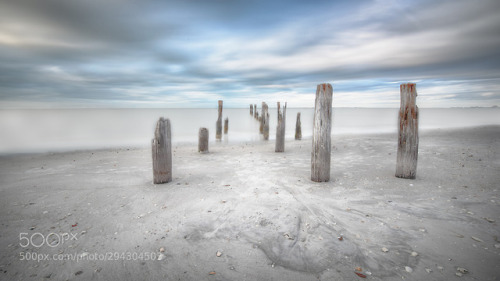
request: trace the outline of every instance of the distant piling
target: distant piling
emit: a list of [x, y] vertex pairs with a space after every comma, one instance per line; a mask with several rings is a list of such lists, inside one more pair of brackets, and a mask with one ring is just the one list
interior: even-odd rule
[[254, 104], [254, 117], [257, 121], [258, 119], [258, 115], [257, 106], [258, 105]]
[[157, 122], [154, 139], [153, 137], [152, 142], [152, 157], [154, 184], [168, 183], [168, 182], [172, 181], [172, 157], [171, 134], [171, 127], [169, 119], [164, 119], [162, 116]]
[[216, 140], [218, 140], [220, 141], [222, 137], [222, 116], [223, 106], [223, 102], [224, 101], [220, 100], [218, 102], [218, 118], [216, 124]]
[[209, 151], [209, 132], [207, 128], [200, 128], [199, 131], [199, 135], [198, 152], [203, 153], [208, 153]]
[[301, 140], [302, 136], [301, 129], [301, 122], [300, 118], [301, 114], [302, 113], [298, 112], [297, 115], [295, 131], [295, 140]]
[[228, 134], [228, 118], [225, 118], [224, 123], [224, 134]]
[[333, 90], [331, 84], [321, 84], [317, 86], [315, 103], [315, 107], [313, 129], [311, 163], [311, 180], [317, 182], [325, 182], [329, 181], [330, 177], [331, 149], [331, 133], [332, 99]]
[[397, 164], [395, 176], [400, 178], [415, 179], [417, 166], [419, 137], [418, 134], [418, 127], [419, 111], [416, 102], [417, 92], [415, 83], [400, 84], [400, 95], [401, 97], [399, 117], [397, 160]]
[[250, 115], [254, 116], [253, 115], [253, 106], [254, 105], [250, 104]]
[[280, 111], [280, 104], [278, 101], [278, 123], [276, 131], [276, 137], [275, 152], [284, 152], [285, 150], [285, 137], [286, 117], [286, 111], [287, 105], [286, 101], [285, 104], [283, 108], [283, 112]]

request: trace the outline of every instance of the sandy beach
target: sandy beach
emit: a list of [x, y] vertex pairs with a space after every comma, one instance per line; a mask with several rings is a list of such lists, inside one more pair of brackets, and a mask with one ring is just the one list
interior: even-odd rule
[[463, 129], [421, 131], [417, 179], [408, 180], [395, 177], [397, 134], [333, 135], [331, 182], [315, 183], [310, 180], [311, 139], [286, 140], [285, 153], [274, 153], [274, 142], [210, 143], [210, 154], [198, 154], [196, 145], [174, 145], [173, 182], [160, 185], [152, 184], [151, 149], [147, 147], [54, 153], [5, 155], [0, 157], [0, 221], [0, 279], [5, 280], [359, 280], [500, 280], [500, 126], [489, 126]]

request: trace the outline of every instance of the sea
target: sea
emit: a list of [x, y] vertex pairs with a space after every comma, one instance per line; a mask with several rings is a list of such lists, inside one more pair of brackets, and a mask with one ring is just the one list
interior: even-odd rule
[[[208, 128], [211, 142], [215, 142], [215, 132], [217, 116], [217, 108], [207, 109], [191, 109], [4, 109], [0, 110], [0, 154], [52, 152], [125, 147], [146, 147], [150, 146], [157, 120], [161, 117], [170, 118], [172, 130], [172, 143], [177, 144], [196, 144], [198, 140], [198, 132], [201, 127]], [[397, 133], [399, 108], [332, 108], [332, 135], [340, 135], [374, 133]], [[492, 125], [500, 125], [500, 108], [420, 108], [419, 130], [458, 128]], [[229, 118], [228, 134], [223, 136], [223, 143], [257, 142], [263, 139], [259, 132], [259, 122], [251, 116], [248, 108], [242, 109], [223, 109], [223, 119]], [[288, 108], [286, 114], [286, 139], [294, 139], [297, 112], [301, 112], [302, 137], [308, 138], [312, 137], [314, 108]], [[277, 120], [277, 108], [270, 108], [270, 141], [275, 139]]]

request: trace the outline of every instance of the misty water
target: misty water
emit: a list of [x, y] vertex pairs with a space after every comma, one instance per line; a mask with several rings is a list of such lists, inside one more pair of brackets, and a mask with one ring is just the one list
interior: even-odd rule
[[[159, 117], [170, 118], [172, 126], [172, 140], [174, 144], [188, 143], [196, 144], [199, 127], [208, 127], [211, 142], [215, 142], [215, 125], [217, 117], [217, 108], [213, 109], [74, 109], [0, 110], [0, 153], [13, 153], [59, 151], [120, 147], [146, 147], [150, 145], [156, 122]], [[393, 133], [397, 130], [398, 109], [342, 108], [333, 108], [333, 123], [332, 134]], [[427, 109], [420, 109], [420, 130], [443, 128], [453, 128], [489, 125], [500, 125], [500, 108], [469, 108]], [[259, 133], [259, 124], [249, 113], [249, 109], [223, 109], [223, 118], [229, 118], [229, 134], [223, 138], [223, 142], [253, 142], [261, 140]], [[286, 139], [294, 139], [297, 112], [301, 112], [302, 134], [304, 138], [311, 137], [314, 108], [288, 108], [286, 118]], [[270, 108], [270, 140], [275, 138], [277, 115], [275, 108]]]

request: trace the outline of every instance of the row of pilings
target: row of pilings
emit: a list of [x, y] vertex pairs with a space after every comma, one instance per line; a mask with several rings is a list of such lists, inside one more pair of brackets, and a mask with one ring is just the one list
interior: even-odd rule
[[[418, 126], [419, 112], [416, 103], [416, 85], [412, 83], [400, 84], [400, 92], [401, 100], [398, 118], [399, 123], [398, 132], [398, 145], [397, 152], [396, 177], [412, 179], [416, 177], [419, 138], [418, 133]], [[317, 86], [316, 93], [313, 126], [311, 160], [311, 180], [317, 182], [326, 182], [330, 181], [331, 149], [332, 101], [333, 91], [331, 84], [324, 83]], [[171, 182], [172, 178], [172, 153], [170, 120], [161, 117], [156, 124], [155, 135], [152, 141], [153, 173], [155, 184]], [[281, 110], [280, 102], [277, 102], [277, 122], [275, 152], [285, 152], [285, 135], [287, 102]], [[266, 103], [262, 102], [261, 113], [259, 117], [256, 104], [250, 106], [250, 113], [259, 123], [259, 132], [263, 135], [263, 139], [267, 141], [269, 137], [269, 109]], [[208, 153], [208, 146], [209, 134], [207, 128], [199, 128], [198, 152], [202, 153]], [[220, 141], [222, 137], [222, 122], [223, 100], [218, 100], [218, 117], [216, 123], [216, 140]], [[300, 116], [300, 111], [296, 118], [295, 140], [301, 140], [302, 136]], [[228, 134], [228, 117], [224, 123], [224, 134]]]

